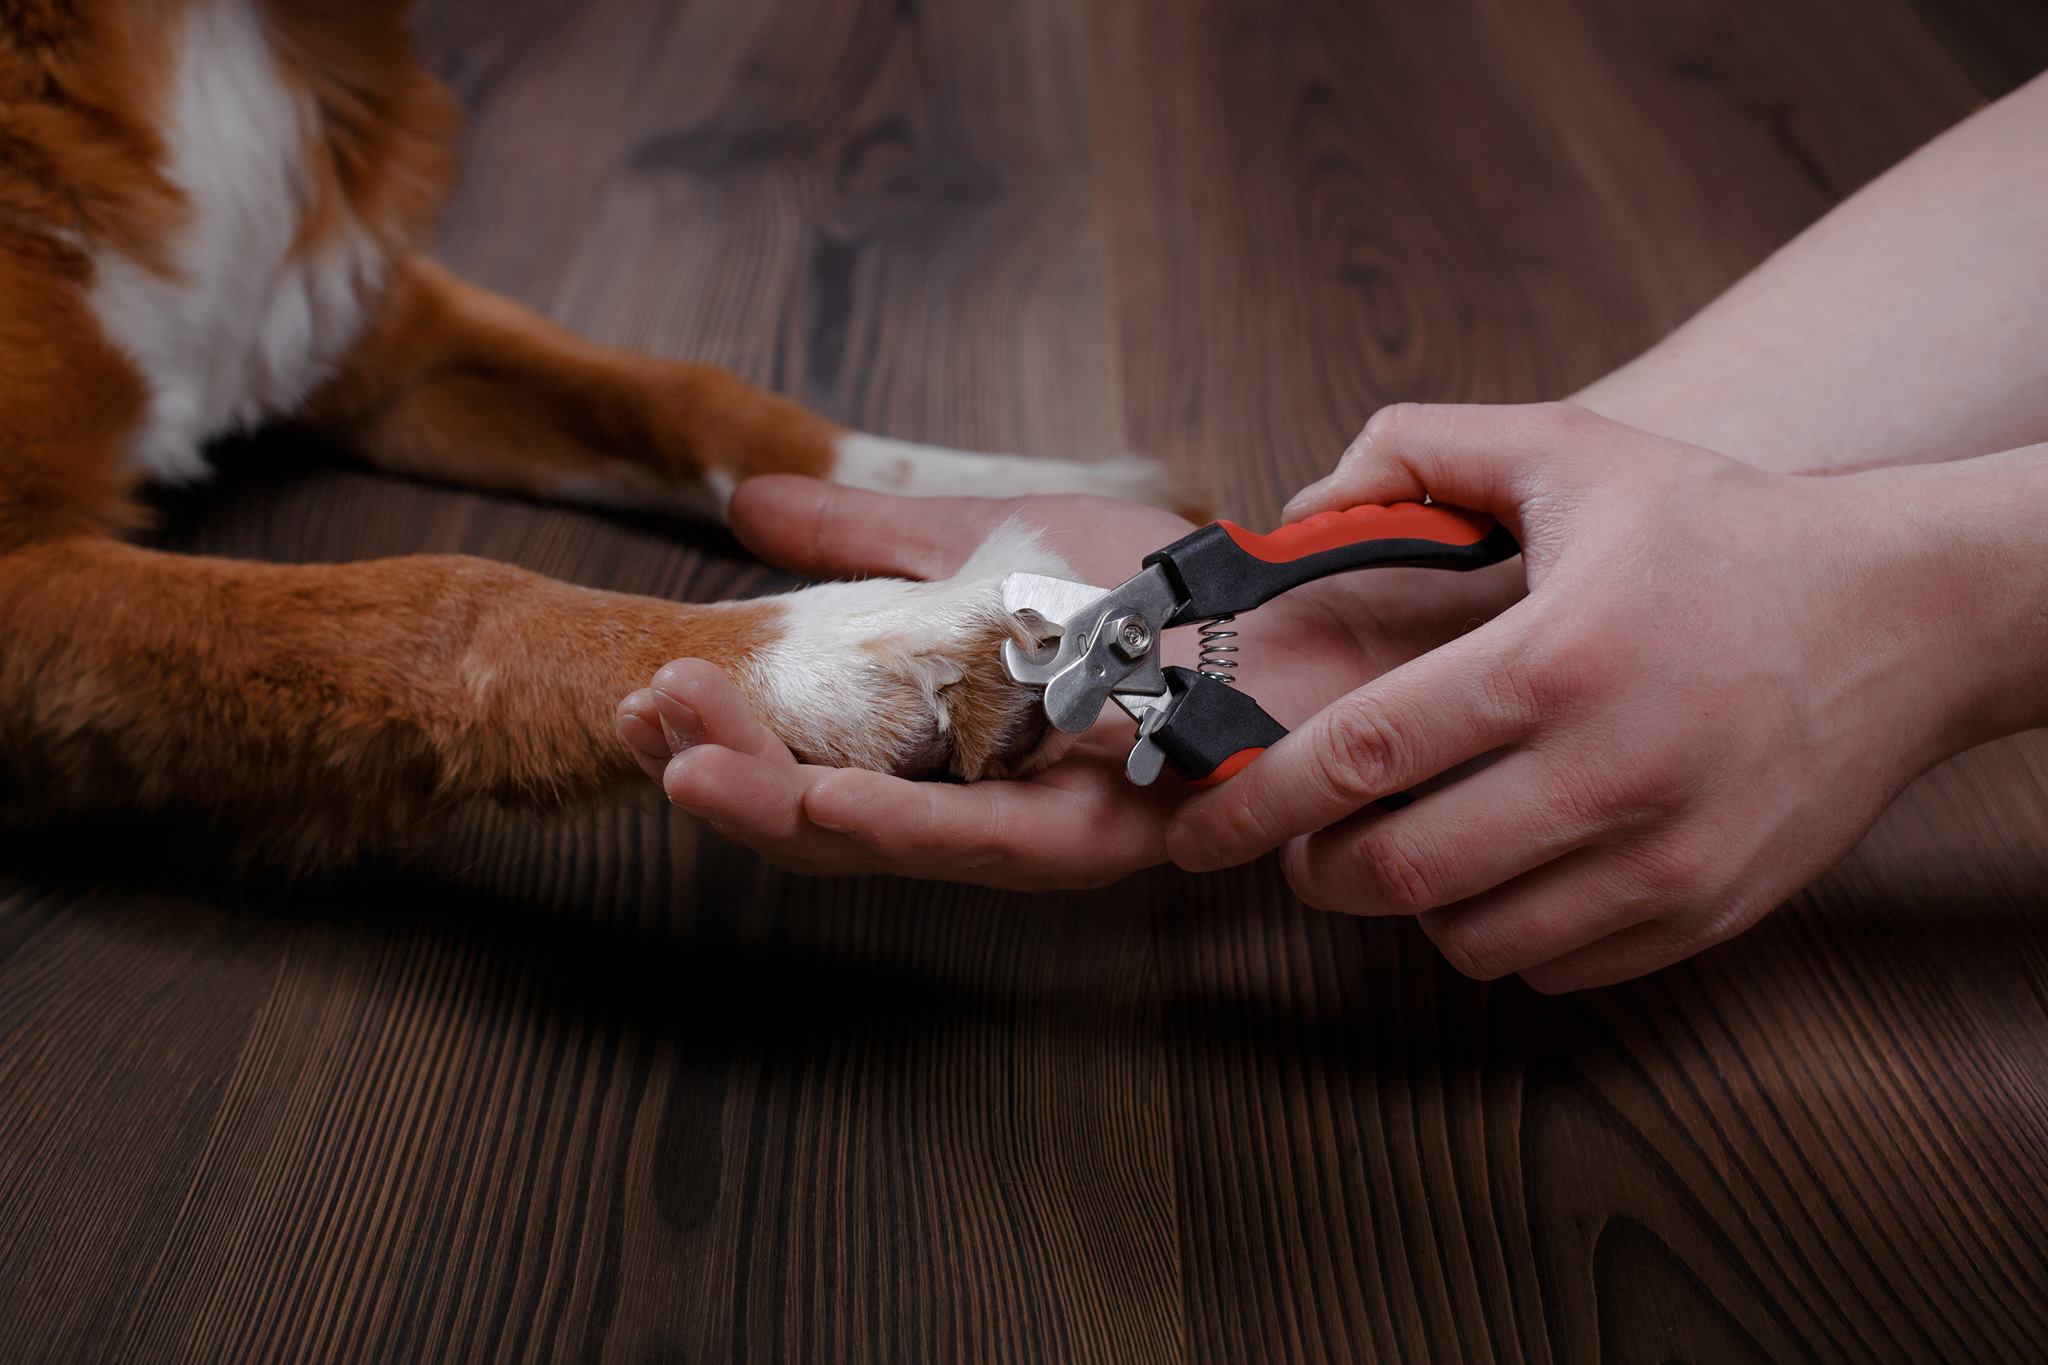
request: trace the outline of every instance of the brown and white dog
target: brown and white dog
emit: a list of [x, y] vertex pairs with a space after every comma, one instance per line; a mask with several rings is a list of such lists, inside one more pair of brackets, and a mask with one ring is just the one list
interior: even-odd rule
[[557, 803], [636, 775], [611, 722], [614, 703], [674, 656], [704, 656], [732, 673], [770, 726], [810, 760], [972, 777], [998, 770], [1033, 744], [1029, 705], [999, 676], [997, 578], [1011, 569], [1062, 570], [1028, 532], [1003, 533], [945, 584], [868, 580], [742, 603], [686, 605], [582, 589], [489, 561], [437, 556], [297, 567], [163, 554], [122, 539], [139, 525], [135, 482], [204, 479], [208, 440], [278, 420], [320, 427], [368, 462], [397, 472], [542, 497], [718, 516], [739, 479], [788, 470], [909, 494], [1074, 491], [1174, 500], [1155, 466], [1128, 457], [1099, 464], [971, 455], [854, 434], [719, 371], [595, 346], [454, 277], [417, 254], [447, 181], [457, 114], [450, 97], [412, 58], [403, 4], [389, 0], [0, 0], [0, 813], [199, 811], [239, 827], [271, 855], [307, 863], [416, 831], [428, 816], [470, 797]]

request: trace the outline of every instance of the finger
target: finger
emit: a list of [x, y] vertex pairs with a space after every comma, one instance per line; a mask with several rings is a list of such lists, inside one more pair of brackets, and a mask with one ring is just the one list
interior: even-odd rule
[[1465, 761], [1526, 737], [1540, 718], [1520, 660], [1521, 631], [1512, 624], [1516, 608], [1492, 623], [1399, 667], [1334, 702], [1226, 782], [1189, 800], [1176, 816], [1167, 843], [1175, 863], [1191, 871], [1211, 870], [1248, 861], [1300, 835], [1320, 830], [1379, 799], [1396, 794]]
[[1629, 926], [1581, 948], [1520, 972], [1526, 984], [1546, 995], [1588, 989], [1633, 979], [1666, 968], [1739, 934], [1756, 922], [1756, 914], [1731, 913], [1727, 908], [1718, 907]]
[[748, 548], [770, 562], [815, 577], [878, 574], [927, 579], [951, 575], [993, 528], [1016, 510], [1010, 501], [975, 498], [906, 498], [848, 488], [809, 478], [780, 475], [748, 479], [736, 489], [727, 514], [733, 532]]
[[1127, 796], [1104, 781], [1062, 787], [1044, 778], [1028, 782], [996, 781], [965, 785], [908, 782], [868, 771], [849, 769], [822, 773], [804, 794], [804, 813], [818, 826], [839, 832], [865, 845], [881, 865], [908, 875], [1019, 889], [1074, 889], [1103, 885], [1137, 869], [1162, 862], [1167, 798], [1150, 794]]
[[1359, 504], [1418, 500], [1423, 497], [1496, 515], [1519, 533], [1519, 507], [1542, 472], [1576, 464], [1589, 456], [1618, 426], [1570, 403], [1526, 405], [1447, 405], [1397, 404], [1378, 411], [1343, 454], [1334, 472], [1296, 494], [1282, 514], [1291, 522], [1318, 512]]
[[1294, 840], [1286, 850], [1285, 869], [1289, 883], [1304, 902], [1319, 909], [1366, 915], [1419, 914], [1477, 896], [1627, 826], [1628, 819], [1574, 794], [1578, 782], [1547, 754], [1527, 748], [1513, 751], [1483, 771], [1436, 789], [1399, 810], [1371, 809], [1327, 829]]
[[715, 745], [699, 744], [676, 754], [665, 768], [661, 786], [671, 802], [691, 814], [708, 821], [737, 840], [753, 845], [785, 842], [800, 832], [800, 792], [797, 768], [767, 764], [751, 756]]
[[1486, 981], [1536, 968], [1624, 930], [1651, 921], [1673, 909], [1669, 893], [1652, 887], [1642, 876], [1639, 863], [1611, 849], [1593, 848], [1570, 854], [1481, 896], [1421, 915], [1420, 924], [1456, 971]]
[[1045, 780], [960, 785], [914, 782], [866, 771], [779, 764], [701, 744], [678, 755], [668, 766], [662, 783], [671, 800], [725, 835], [792, 869], [813, 874], [882, 873], [924, 879], [942, 879], [1010, 889], [1068, 889], [1103, 885], [1137, 868], [1163, 861], [1162, 834], [1167, 812], [1160, 801], [1125, 801], [1102, 780], [1085, 790], [1048, 788]]
[[651, 689], [641, 689], [621, 700], [615, 711], [615, 727], [636, 762], [648, 777], [659, 782], [672, 752], [660, 730], [660, 718], [655, 706], [655, 695]]
[[726, 837], [755, 850], [785, 868], [812, 875], [864, 875], [880, 870], [870, 852], [853, 840], [815, 827], [802, 815], [802, 791], [812, 775], [825, 770], [776, 763], [714, 745], [698, 745], [675, 756], [665, 770], [661, 784], [671, 802], [701, 820]]
[[703, 659], [679, 659], [665, 666], [656, 674], [650, 691], [658, 723], [671, 755], [699, 743], [716, 745], [769, 761], [794, 767], [796, 761], [785, 744], [759, 720], [746, 698], [723, 670]]

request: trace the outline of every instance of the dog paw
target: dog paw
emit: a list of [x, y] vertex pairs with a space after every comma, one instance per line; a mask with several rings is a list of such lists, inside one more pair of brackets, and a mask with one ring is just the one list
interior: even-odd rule
[[780, 604], [766, 643], [750, 653], [738, 670], [738, 680], [764, 722], [805, 762], [922, 776], [949, 774], [967, 780], [1016, 774], [1050, 763], [1070, 738], [1046, 725], [1038, 692], [1012, 682], [1002, 665], [1001, 645], [1022, 635], [1016, 620], [1001, 608], [1002, 577], [1020, 571], [1071, 577], [1071, 571], [1031, 529], [1013, 521], [995, 530], [954, 578], [932, 582], [880, 579], [820, 585], [768, 601]]

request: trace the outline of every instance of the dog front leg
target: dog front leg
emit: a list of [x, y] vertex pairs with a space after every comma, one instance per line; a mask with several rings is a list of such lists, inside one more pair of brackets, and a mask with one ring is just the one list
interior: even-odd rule
[[1048, 756], [1035, 696], [1012, 685], [1000, 665], [1000, 645], [1017, 627], [1001, 610], [999, 584], [1008, 569], [1062, 569], [1029, 532], [1011, 526], [993, 538], [957, 578], [937, 584], [873, 579], [744, 602], [688, 605], [581, 588], [488, 560], [436, 555], [335, 565], [284, 565], [169, 555], [90, 534], [46, 541], [0, 557], [0, 813], [44, 816], [122, 811], [199, 815], [237, 831], [257, 854], [301, 866], [423, 838], [451, 806], [476, 797], [543, 807], [595, 793], [637, 772], [614, 728], [615, 705], [674, 657], [703, 657], [732, 675], [764, 721], [804, 761], [914, 774], [986, 775]]
[[616, 699], [677, 653], [705, 657], [735, 673], [776, 638], [777, 607], [754, 603], [684, 605], [581, 588], [490, 561], [440, 555], [337, 565], [290, 566], [167, 555], [91, 535], [37, 544], [0, 558], [0, 806], [36, 816], [102, 812], [195, 813], [236, 829], [259, 855], [304, 866], [368, 847], [417, 841], [450, 805], [476, 796], [539, 806], [587, 795], [634, 773], [612, 725]]

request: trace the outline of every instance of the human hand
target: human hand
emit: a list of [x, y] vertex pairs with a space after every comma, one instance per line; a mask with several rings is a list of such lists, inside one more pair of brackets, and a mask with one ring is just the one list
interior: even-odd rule
[[[1431, 498], [1496, 514], [1522, 540], [1529, 596], [1489, 624], [1348, 693], [1222, 786], [1194, 797], [1175, 815], [1167, 844], [1178, 865], [1199, 871], [1238, 863], [1283, 845], [1288, 881], [1310, 905], [1365, 914], [1412, 913], [1459, 970], [1486, 979], [1517, 971], [1540, 990], [1576, 989], [1649, 972], [1741, 931], [1842, 855], [1913, 775], [1968, 743], [1951, 627], [1959, 592], [1905, 527], [1895, 475], [1822, 479], [1774, 475], [1559, 404], [1529, 407], [1391, 407], [1375, 417], [1332, 475], [1290, 503], [1290, 517], [1357, 503]], [[1395, 811], [1372, 805], [1485, 755], [1493, 761]]]
[[[674, 802], [788, 870], [827, 875], [883, 873], [1025, 889], [1093, 886], [1164, 860], [1162, 836], [1173, 793], [1132, 788], [1122, 775], [1130, 728], [1106, 722], [1080, 738], [1055, 764], [1026, 778], [964, 784], [904, 779], [872, 771], [803, 764], [761, 723], [723, 670], [700, 660], [676, 660], [619, 705], [619, 729], [640, 764]], [[1186, 532], [1188, 522], [1155, 508], [1096, 498], [1002, 500], [898, 498], [791, 476], [742, 483], [729, 510], [734, 532], [765, 560], [822, 579], [880, 574], [919, 579], [943, 578], [958, 568], [993, 529], [1014, 514], [1025, 518], [1086, 580], [1113, 583], [1128, 575], [1143, 553]]]
[[[702, 661], [679, 660], [619, 705], [618, 727], [637, 760], [673, 801], [785, 868], [815, 874], [884, 873], [1023, 889], [1096, 886], [1163, 861], [1167, 819], [1192, 788], [1170, 778], [1148, 789], [1131, 786], [1122, 770], [1134, 728], [1115, 708], [1054, 765], [1023, 779], [966, 784], [909, 781], [873, 772], [802, 765], [758, 719], [722, 671]], [[879, 573], [931, 579], [954, 571], [993, 527], [1015, 514], [1040, 528], [1083, 578], [1108, 587], [1135, 573], [1144, 554], [1185, 534], [1190, 524], [1153, 508], [1096, 498], [908, 499], [855, 491], [806, 479], [777, 477], [743, 483], [730, 507], [734, 531], [762, 558], [820, 578]], [[1276, 717], [1296, 721], [1356, 682], [1413, 656], [1497, 610], [1519, 592], [1519, 573], [1508, 577], [1385, 570], [1376, 593], [1358, 577], [1309, 585], [1247, 618], [1242, 628], [1247, 678]]]

